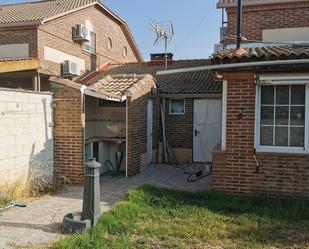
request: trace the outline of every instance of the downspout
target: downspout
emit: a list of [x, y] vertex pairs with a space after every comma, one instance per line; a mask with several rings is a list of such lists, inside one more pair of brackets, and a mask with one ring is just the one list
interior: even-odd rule
[[237, 44], [237, 49], [240, 49], [241, 45], [241, 39], [242, 41], [241, 35], [242, 19], [242, 0], [238, 0], [237, 13], [237, 42], [236, 40]]
[[86, 140], [85, 136], [86, 130], [85, 132], [86, 126], [86, 108], [85, 95], [86, 97], [85, 92], [86, 87], [84, 84], [83, 87], [82, 85], [80, 89], [81, 93], [82, 103], [83, 119], [82, 121], [83, 123], [83, 161], [85, 166], [86, 161], [85, 154], [85, 144]]
[[125, 162], [126, 166], [126, 178], [128, 178], [128, 98], [126, 98], [125, 102], [126, 100], [126, 164]]

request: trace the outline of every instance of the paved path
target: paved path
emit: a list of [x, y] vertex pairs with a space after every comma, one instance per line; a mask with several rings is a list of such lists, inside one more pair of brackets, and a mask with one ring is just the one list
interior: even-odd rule
[[[81, 212], [83, 189], [82, 187], [69, 187], [67, 191], [57, 195], [42, 198], [28, 203], [26, 208], [18, 208], [14, 207], [0, 213], [0, 249], [14, 248], [37, 248], [33, 245], [44, 244], [42, 248], [46, 248], [48, 244], [57, 239], [61, 238], [61, 224], [63, 216], [70, 212]], [[188, 183], [185, 176], [181, 170], [169, 166], [161, 165], [152, 165], [141, 174], [128, 179], [108, 177], [101, 178], [101, 211], [106, 212], [111, 208], [114, 203], [124, 198], [127, 191], [132, 188], [146, 183], [160, 187], [166, 187], [181, 190], [194, 191], [203, 190], [209, 187], [211, 181], [210, 177], [206, 177], [195, 183]], [[195, 168], [203, 167], [200, 165], [194, 165]]]

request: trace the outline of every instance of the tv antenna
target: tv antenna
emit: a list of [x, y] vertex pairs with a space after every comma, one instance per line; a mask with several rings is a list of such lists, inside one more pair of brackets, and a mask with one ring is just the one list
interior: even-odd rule
[[166, 70], [168, 65], [167, 60], [168, 58], [167, 53], [167, 49], [168, 45], [171, 41], [175, 33], [174, 30], [173, 22], [171, 21], [155, 22], [151, 20], [150, 21], [150, 25], [152, 30], [156, 35], [157, 36], [155, 42], [154, 41], [154, 46], [160, 46], [164, 45], [165, 49], [165, 68]]

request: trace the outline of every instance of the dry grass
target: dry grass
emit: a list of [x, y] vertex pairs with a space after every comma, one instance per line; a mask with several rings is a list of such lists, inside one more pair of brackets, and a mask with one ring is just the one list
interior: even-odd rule
[[25, 176], [19, 177], [14, 183], [7, 185], [2, 186], [0, 189], [0, 208], [6, 206], [10, 201], [14, 200], [19, 201], [28, 198], [37, 197], [41, 197], [46, 195], [50, 195], [64, 188], [69, 182], [64, 176], [61, 181], [57, 180], [53, 180], [49, 178], [44, 177], [43, 178], [41, 174], [33, 173], [28, 178]]

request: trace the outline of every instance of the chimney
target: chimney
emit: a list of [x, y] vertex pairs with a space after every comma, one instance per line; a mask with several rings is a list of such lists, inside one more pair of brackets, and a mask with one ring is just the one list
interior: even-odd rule
[[[154, 54], [150, 54], [151, 60], [152, 61], [160, 61], [164, 62], [165, 60], [165, 53], [156, 53]], [[173, 53], [167, 53], [167, 61], [172, 61], [173, 59], [173, 55], [174, 57]]]

